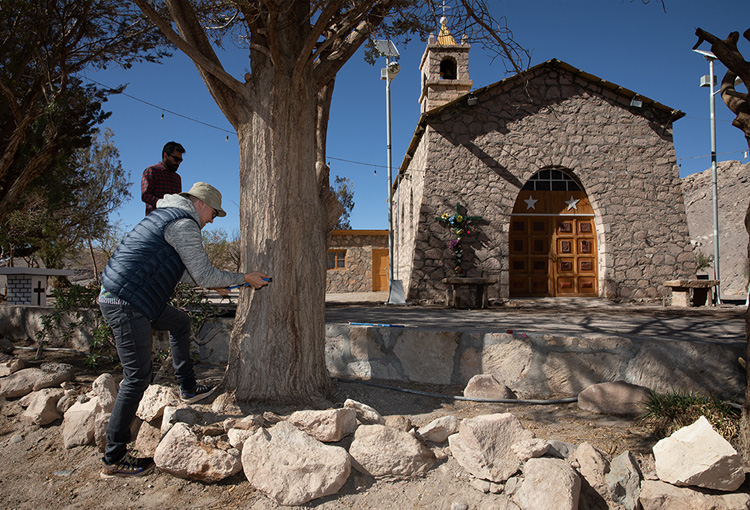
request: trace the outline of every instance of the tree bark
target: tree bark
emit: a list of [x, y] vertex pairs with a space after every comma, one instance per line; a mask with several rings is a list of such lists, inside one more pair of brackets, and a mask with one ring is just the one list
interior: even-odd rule
[[[745, 362], [745, 374], [747, 383], [744, 403], [742, 407], [742, 413], [740, 431], [740, 439], [741, 453], [746, 463], [750, 463], [750, 306], [746, 308], [745, 319], [746, 345]], [[745, 227], [748, 234], [748, 249], [747, 247], [748, 260], [750, 260], [750, 204], [745, 215]], [[750, 289], [747, 290], [750, 294]]]
[[229, 363], [225, 375], [224, 388], [235, 392], [236, 401], [271, 401], [275, 402], [308, 401], [324, 395], [330, 384], [325, 362], [325, 275], [324, 212], [319, 199], [315, 168], [316, 94], [277, 69], [253, 75], [253, 89], [266, 97], [251, 102], [255, 105], [248, 124], [239, 125], [240, 162], [241, 251], [243, 255], [243, 271], [262, 270], [273, 276], [273, 283], [258, 291], [242, 290], [230, 343]]
[[[737, 47], [739, 32], [731, 32], [726, 39], [722, 40], [710, 33], [698, 28], [695, 33], [699, 40], [692, 49], [696, 49], [704, 41], [710, 43], [712, 53], [727, 67], [728, 71], [722, 81], [720, 90], [722, 99], [725, 103], [736, 115], [733, 125], [742, 130], [750, 150], [750, 101], [747, 93], [736, 92], [734, 84], [735, 79], [738, 75], [746, 85], [750, 87], [750, 63], [744, 59]], [[745, 316], [746, 342], [746, 389], [745, 398], [742, 408], [742, 414], [739, 434], [741, 453], [746, 462], [750, 462], [750, 307], [747, 308]], [[748, 233], [748, 257], [750, 261], [750, 204], [745, 215], [745, 226]], [[744, 38], [750, 41], [750, 28], [743, 33]]]

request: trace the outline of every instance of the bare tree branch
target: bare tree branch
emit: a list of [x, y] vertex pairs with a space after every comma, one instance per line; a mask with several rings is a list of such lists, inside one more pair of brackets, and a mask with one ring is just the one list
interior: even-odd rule
[[174, 31], [169, 22], [162, 17], [146, 0], [132, 0], [171, 42], [187, 55], [199, 66], [222, 82], [226, 86], [241, 96], [243, 92], [243, 84], [237, 80], [225, 71], [207, 39], [204, 32], [200, 27], [196, 28], [197, 21], [194, 16], [190, 3], [182, 0], [167, 0], [173, 16], [179, 18], [174, 21], [184, 34], [191, 39], [189, 42]]

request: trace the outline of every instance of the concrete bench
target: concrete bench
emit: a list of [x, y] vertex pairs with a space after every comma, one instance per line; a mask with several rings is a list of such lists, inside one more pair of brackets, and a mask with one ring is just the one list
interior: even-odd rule
[[[495, 284], [499, 281], [495, 278], [474, 278], [452, 277], [450, 278], [445, 278], [441, 281], [448, 286], [446, 290], [446, 305], [458, 308], [487, 308], [488, 304], [487, 290], [487, 286]], [[468, 302], [464, 303], [462, 299], [456, 294], [457, 287], [465, 287], [474, 290], [475, 299], [472, 307]]]
[[679, 280], [672, 280], [663, 282], [665, 287], [671, 288], [672, 294], [671, 305], [680, 307], [701, 306], [709, 303], [713, 303], [713, 289], [719, 284], [719, 280], [695, 279], [681, 279]]
[[43, 268], [15, 267], [2, 267], [0, 270], [0, 275], [7, 275], [7, 305], [38, 306], [46, 306], [47, 277], [51, 276], [69, 276], [75, 273], [70, 270], [51, 269]]

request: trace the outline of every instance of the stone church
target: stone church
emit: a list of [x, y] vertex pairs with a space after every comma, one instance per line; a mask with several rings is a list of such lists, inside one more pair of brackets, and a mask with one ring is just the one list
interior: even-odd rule
[[444, 277], [485, 278], [492, 282], [487, 291], [489, 298], [584, 296], [626, 300], [657, 300], [669, 295], [663, 281], [694, 276], [695, 268], [672, 135], [672, 124], [685, 114], [553, 58], [514, 76], [473, 91], [469, 71], [469, 43], [456, 43], [444, 25], [437, 39], [431, 35], [421, 61], [421, 116], [393, 186], [394, 269], [408, 300], [418, 303], [443, 301], [446, 288]]

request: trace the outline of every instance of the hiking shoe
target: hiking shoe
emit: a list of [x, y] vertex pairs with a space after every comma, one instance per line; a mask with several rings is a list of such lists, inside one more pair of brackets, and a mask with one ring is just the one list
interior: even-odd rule
[[126, 453], [124, 457], [118, 461], [112, 464], [107, 464], [105, 461], [100, 474], [101, 478], [123, 477], [132, 476], [143, 476], [153, 471], [155, 465], [152, 458], [139, 458], [133, 457], [130, 453]]
[[215, 387], [208, 385], [197, 385], [193, 390], [189, 392], [184, 390], [185, 389], [180, 389], [180, 398], [182, 402], [188, 403], [194, 403], [199, 401], [207, 397], [214, 391]]

